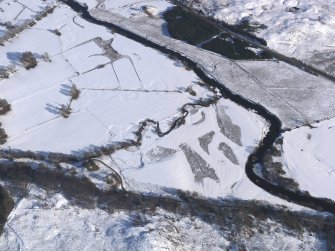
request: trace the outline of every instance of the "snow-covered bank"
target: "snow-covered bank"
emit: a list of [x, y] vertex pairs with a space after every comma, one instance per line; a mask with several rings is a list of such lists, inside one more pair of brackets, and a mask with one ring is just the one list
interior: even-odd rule
[[334, 200], [335, 200], [335, 157], [334, 153], [335, 135], [335, 118], [316, 124], [312, 124], [313, 128], [307, 127], [303, 127], [287, 132], [283, 133], [283, 156], [286, 166], [286, 173], [294, 179], [298, 183], [301, 190], [308, 191], [312, 196], [328, 198]]

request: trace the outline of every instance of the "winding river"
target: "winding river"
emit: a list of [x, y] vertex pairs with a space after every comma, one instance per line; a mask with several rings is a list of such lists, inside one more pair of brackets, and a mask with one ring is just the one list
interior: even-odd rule
[[198, 76], [201, 80], [210, 85], [218, 88], [222, 94], [227, 98], [245, 108], [252, 110], [266, 120], [267, 120], [270, 126], [268, 132], [260, 142], [259, 146], [249, 156], [246, 164], [245, 171], [248, 178], [256, 185], [268, 192], [279, 197], [291, 202], [317, 210], [329, 212], [335, 214], [335, 204], [331, 200], [313, 197], [300, 192], [295, 192], [285, 188], [274, 185], [256, 174], [255, 169], [255, 165], [262, 165], [262, 159], [267, 150], [271, 148], [275, 141], [280, 136], [281, 130], [281, 121], [273, 114], [268, 111], [265, 107], [247, 100], [241, 96], [233, 93], [224, 86], [215, 80], [207, 76], [199, 67], [196, 62], [194, 62], [188, 58], [172, 50], [166, 48], [118, 26], [114, 24], [98, 20], [91, 16], [86, 6], [83, 6], [73, 0], [60, 0], [71, 8], [76, 12], [84, 19], [89, 22], [111, 29], [124, 36], [140, 43], [158, 50], [166, 54], [171, 55], [188, 64]]

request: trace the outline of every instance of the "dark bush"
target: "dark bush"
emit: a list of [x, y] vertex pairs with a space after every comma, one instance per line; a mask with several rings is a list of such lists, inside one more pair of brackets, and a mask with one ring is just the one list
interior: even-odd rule
[[256, 32], [261, 29], [266, 29], [267, 27], [266, 25], [256, 22], [252, 22], [252, 23], [247, 19], [243, 19], [235, 26], [239, 29], [249, 32]]
[[203, 45], [202, 48], [209, 50], [222, 55], [228, 58], [233, 59], [239, 60], [258, 59], [268, 59], [273, 58], [265, 52], [264, 51], [258, 54], [253, 51], [249, 48], [252, 46], [248, 43], [239, 39], [231, 37], [227, 34], [226, 34], [221, 37], [218, 37]]
[[28, 51], [27, 51], [23, 53], [22, 54], [22, 55], [20, 59], [20, 61], [25, 68], [26, 69], [28, 70], [37, 66], [37, 61], [32, 52]]
[[100, 170], [100, 166], [99, 168], [98, 164], [95, 163], [94, 160], [92, 160], [88, 161], [85, 165], [85, 166], [87, 170], [92, 172]]
[[61, 32], [57, 29], [55, 29], [52, 31], [55, 35], [60, 36], [61, 36]]
[[63, 103], [59, 109], [60, 114], [65, 118], [68, 118], [71, 113], [71, 108], [69, 104], [68, 105], [64, 105]]
[[7, 79], [9, 76], [8, 68], [7, 70], [5, 67], [1, 67], [0, 70], [0, 79]]
[[0, 236], [3, 232], [3, 227], [7, 220], [7, 218], [14, 206], [14, 202], [12, 198], [11, 198], [6, 190], [5, 191], [3, 187], [0, 187]]
[[9, 111], [11, 110], [11, 106], [10, 105], [7, 101], [8, 100], [2, 99], [0, 99], [0, 115], [4, 115], [5, 114]]
[[207, 23], [202, 19], [198, 17], [192, 13], [184, 10], [180, 7], [176, 7], [169, 10], [164, 13], [164, 17], [168, 23], [167, 25], [170, 34], [174, 38], [185, 41], [193, 45], [196, 45], [210, 38], [219, 33], [219, 29]]

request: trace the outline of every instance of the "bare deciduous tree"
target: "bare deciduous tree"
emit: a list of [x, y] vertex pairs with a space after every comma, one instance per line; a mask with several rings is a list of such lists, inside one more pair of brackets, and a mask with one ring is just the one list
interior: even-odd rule
[[78, 98], [80, 94], [80, 91], [76, 86], [74, 83], [71, 88], [71, 96], [73, 100], [79, 99]]
[[63, 103], [59, 109], [60, 113], [64, 118], [68, 118], [71, 113], [71, 108], [69, 104], [68, 105], [64, 105]]

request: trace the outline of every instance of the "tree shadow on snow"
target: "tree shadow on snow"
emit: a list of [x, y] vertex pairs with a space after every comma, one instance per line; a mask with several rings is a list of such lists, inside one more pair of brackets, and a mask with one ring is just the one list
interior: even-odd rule
[[71, 86], [67, 84], [62, 84], [61, 87], [60, 93], [61, 93], [66, 96], [72, 96], [72, 86]]
[[45, 109], [51, 113], [55, 114], [56, 115], [60, 115], [61, 113], [61, 107], [57, 105], [53, 105], [49, 103], [47, 103]]
[[20, 60], [22, 56], [22, 53], [20, 52], [8, 52], [6, 53], [8, 60], [9, 58], [10, 63], [14, 65], [20, 66], [21, 65], [21, 61]]

